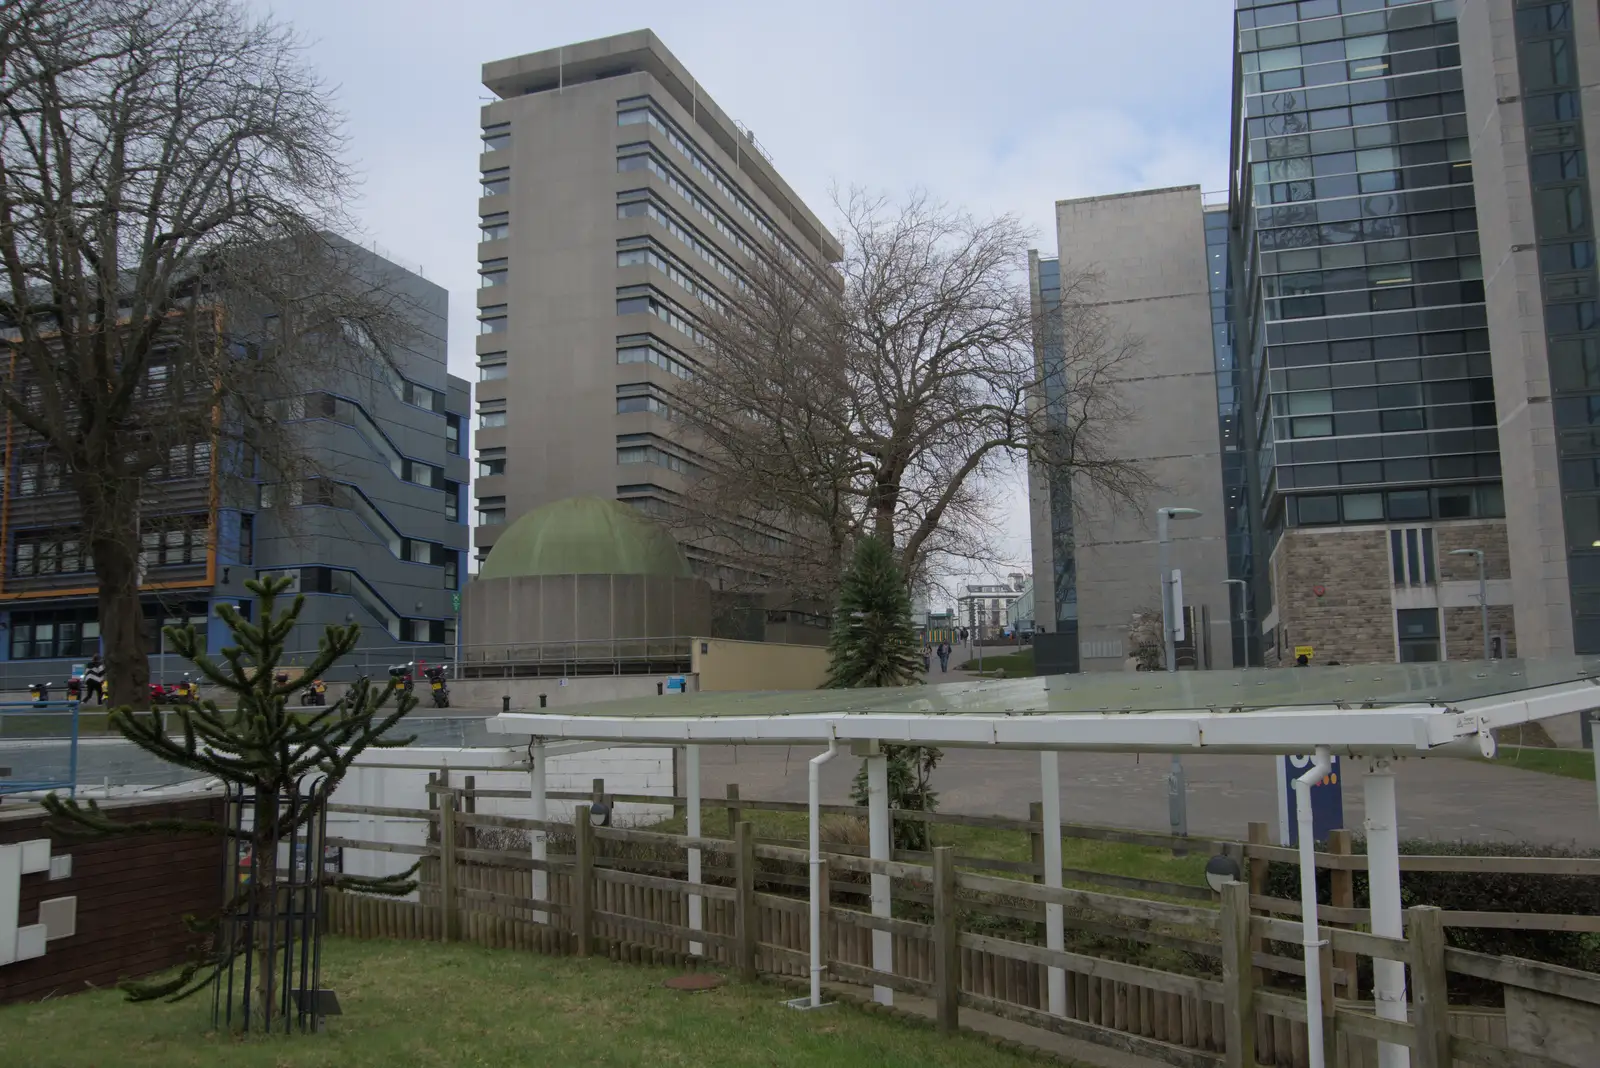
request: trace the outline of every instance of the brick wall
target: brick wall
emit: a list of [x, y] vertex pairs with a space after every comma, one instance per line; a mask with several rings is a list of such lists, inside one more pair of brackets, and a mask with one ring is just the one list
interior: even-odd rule
[[[1451, 607], [1443, 610], [1443, 626], [1446, 643], [1446, 655], [1448, 660], [1473, 660], [1482, 658], [1483, 644], [1480, 609], [1475, 605], [1470, 607]], [[1498, 632], [1506, 637], [1502, 656], [1513, 658], [1516, 654], [1513, 610], [1511, 606], [1490, 604], [1489, 623], [1491, 636]]]
[[1288, 530], [1283, 535], [1273, 555], [1276, 606], [1282, 638], [1284, 663], [1294, 663], [1293, 646], [1310, 645], [1315, 649], [1314, 662], [1372, 663], [1394, 661], [1393, 616], [1387, 530], [1359, 528], [1346, 530]]
[[[209, 916], [221, 906], [222, 838], [213, 836], [153, 834], [85, 840], [52, 832], [38, 806], [8, 804], [0, 810], [0, 845], [49, 838], [53, 856], [71, 855], [71, 876], [53, 881], [44, 872], [22, 876], [19, 923], [37, 924], [40, 901], [72, 896], [77, 898], [76, 933], [47, 942], [44, 956], [0, 966], [0, 1003], [37, 1000], [115, 984], [119, 980], [160, 971], [185, 961], [197, 937], [182, 921], [186, 914]], [[112, 818], [129, 821], [176, 817], [217, 822], [222, 816], [222, 798], [210, 795], [155, 803], [102, 805]]]
[[[1510, 579], [1510, 560], [1509, 547], [1504, 522], [1454, 525], [1436, 525], [1435, 538], [1439, 559], [1440, 578], [1445, 581], [1464, 580], [1476, 580], [1478, 576], [1476, 559], [1470, 556], [1456, 557], [1448, 555], [1453, 550], [1463, 548], [1476, 548], [1484, 551], [1486, 579]], [[1491, 619], [1491, 629], [1496, 624]]]

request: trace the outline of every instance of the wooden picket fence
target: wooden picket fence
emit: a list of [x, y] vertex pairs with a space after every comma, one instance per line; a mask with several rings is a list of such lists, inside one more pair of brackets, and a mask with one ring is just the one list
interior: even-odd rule
[[[1244, 882], [1226, 886], [1220, 907], [1065, 888], [978, 872], [947, 846], [907, 859], [874, 859], [828, 846], [824, 869], [823, 952], [828, 980], [931, 998], [941, 1027], [953, 1028], [962, 1006], [1179, 1066], [1302, 1068], [1308, 1063], [1304, 995], [1266, 986], [1269, 974], [1294, 973], [1300, 962], [1265, 952], [1270, 943], [1300, 943], [1300, 923], [1251, 910], [1268, 904]], [[329, 892], [328, 930], [349, 936], [452, 940], [546, 953], [601, 954], [626, 961], [724, 968], [752, 980], [759, 974], [804, 978], [810, 974], [806, 850], [755, 838], [753, 825], [731, 809], [728, 839], [550, 822], [464, 811], [465, 792], [442, 782], [433, 788], [439, 807], [423, 810], [335, 804], [331, 811], [427, 822], [427, 844], [410, 846], [330, 837], [332, 846], [421, 856], [423, 882], [416, 902]], [[1448, 971], [1553, 996], [1600, 1014], [1600, 976], [1445, 948], [1442, 912], [1420, 906], [1407, 911], [1407, 939], [1388, 939], [1352, 928], [1325, 926], [1323, 1019], [1329, 1066], [1375, 1068], [1378, 1041], [1404, 1045], [1419, 1068], [1447, 1068], [1454, 1063], [1510, 1068], [1555, 1068], [1563, 1062], [1509, 1047], [1503, 1013], [1450, 1008], [1445, 997]], [[1166, 970], [1094, 953], [1053, 950], [1024, 939], [1049, 905], [1061, 906], [1070, 929], [1188, 952], [1198, 974]], [[1378, 1017], [1371, 1003], [1344, 996], [1361, 955], [1404, 961], [1412, 999], [1405, 1022]], [[527, 850], [482, 848], [489, 831], [544, 832], [572, 846], [536, 861]], [[869, 905], [874, 878], [887, 881], [897, 914], [874, 915]], [[684, 876], [688, 849], [702, 850], [702, 882], [690, 885]], [[1049, 1011], [1050, 972], [1059, 972], [1065, 996], [1061, 1014]], [[702, 925], [690, 929], [690, 896], [702, 899]], [[534, 896], [534, 871], [547, 875], [545, 895]], [[1258, 842], [1256, 859], [1277, 855]]]

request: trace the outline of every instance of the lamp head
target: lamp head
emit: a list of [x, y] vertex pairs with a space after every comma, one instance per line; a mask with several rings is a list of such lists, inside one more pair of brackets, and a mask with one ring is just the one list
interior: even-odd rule
[[1205, 876], [1208, 884], [1214, 893], [1221, 893], [1223, 885], [1231, 881], [1237, 881], [1242, 873], [1241, 864], [1230, 855], [1219, 854], [1210, 858], [1205, 867]]
[[1462, 556], [1466, 555], [1481, 556], [1482, 550], [1474, 548], [1462, 548], [1460, 549], [1450, 550], [1448, 554], [1454, 556]]
[[1186, 507], [1166, 507], [1159, 510], [1171, 520], [1191, 519], [1200, 517], [1203, 513], [1197, 509]]

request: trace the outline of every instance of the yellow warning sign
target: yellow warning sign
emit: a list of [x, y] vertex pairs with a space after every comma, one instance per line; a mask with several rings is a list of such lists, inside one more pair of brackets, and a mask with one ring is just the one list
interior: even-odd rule
[[1296, 658], [1303, 656], [1309, 659], [1313, 657], [1314, 653], [1314, 646], [1306, 645], [1299, 645], [1295, 647], [1295, 654]]

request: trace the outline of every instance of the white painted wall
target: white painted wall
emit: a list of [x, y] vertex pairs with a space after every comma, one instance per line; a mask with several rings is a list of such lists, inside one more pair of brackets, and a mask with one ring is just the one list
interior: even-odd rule
[[[514, 790], [525, 792], [518, 798], [478, 798], [477, 812], [532, 817], [527, 770], [509, 765], [526, 759], [525, 748], [481, 749], [408, 747], [394, 750], [368, 750], [354, 765], [333, 796], [332, 803], [393, 808], [426, 809], [428, 772], [450, 767], [452, 785], [460, 785], [466, 775], [474, 775], [477, 789]], [[547, 773], [548, 791], [590, 791], [594, 778], [603, 777], [607, 793], [655, 794], [669, 799], [673, 793], [673, 750], [669, 747], [620, 747], [552, 757]], [[328, 817], [328, 836], [387, 843], [425, 844], [426, 824], [420, 820], [333, 812]], [[345, 849], [344, 871], [362, 876], [401, 873], [418, 859], [410, 854]], [[619, 803], [612, 821], [621, 826], [651, 823], [673, 815], [670, 802], [661, 804]], [[551, 800], [548, 818], [558, 821], [571, 821], [574, 800]], [[405, 767], [373, 767], [398, 764]]]

